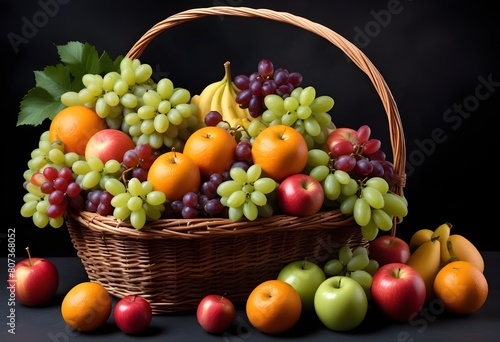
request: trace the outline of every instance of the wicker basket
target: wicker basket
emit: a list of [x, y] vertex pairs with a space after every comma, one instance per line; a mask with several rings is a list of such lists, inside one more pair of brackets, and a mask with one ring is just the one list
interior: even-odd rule
[[[227, 219], [163, 219], [150, 223], [140, 230], [135, 230], [129, 223], [87, 212], [68, 213], [67, 225], [72, 241], [91, 281], [102, 284], [112, 295], [119, 297], [131, 294], [141, 295], [148, 299], [155, 314], [175, 312], [194, 309], [202, 297], [210, 293], [224, 294], [235, 302], [244, 302], [253, 288], [262, 281], [275, 278], [280, 269], [287, 263], [306, 258], [321, 264], [337, 253], [340, 246], [347, 243], [351, 246], [367, 245], [352, 217], [344, 215], [338, 209], [303, 218], [281, 215], [249, 221], [233, 222]], [[394, 192], [402, 194], [405, 183], [405, 144], [399, 113], [392, 95], [384, 79], [370, 61], [356, 46], [326, 27], [295, 15], [264, 9], [222, 6], [187, 10], [171, 16], [156, 24], [142, 36], [126, 55], [132, 58], [138, 58], [154, 37], [171, 27], [193, 20], [211, 16], [223, 15], [245, 17], [260, 17], [297, 26], [323, 37], [343, 51], [371, 80], [382, 101], [388, 118], [396, 181]], [[395, 234], [396, 222], [391, 233]]]

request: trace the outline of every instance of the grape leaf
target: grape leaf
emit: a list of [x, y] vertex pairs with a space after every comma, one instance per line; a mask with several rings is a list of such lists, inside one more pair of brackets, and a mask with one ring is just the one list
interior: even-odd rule
[[22, 99], [18, 116], [17, 126], [22, 125], [32, 125], [36, 126], [42, 123], [46, 119], [51, 119], [61, 110], [65, 107], [60, 101], [61, 95], [68, 91], [75, 91], [77, 92], [83, 88], [82, 77], [86, 74], [96, 74], [103, 75], [112, 71], [119, 71], [119, 65], [124, 56], [119, 56], [114, 60], [104, 51], [100, 56], [94, 47], [88, 43], [84, 43], [72, 41], [64, 45], [56, 46], [60, 59], [60, 63], [53, 66], [46, 66], [43, 71], [34, 71], [36, 84]]
[[52, 95], [46, 90], [40, 87], [35, 87], [28, 91], [21, 102], [17, 125], [32, 125], [36, 126], [42, 123], [47, 118], [52, 119], [55, 115], [57, 113], [65, 107], [60, 101], [55, 101]]

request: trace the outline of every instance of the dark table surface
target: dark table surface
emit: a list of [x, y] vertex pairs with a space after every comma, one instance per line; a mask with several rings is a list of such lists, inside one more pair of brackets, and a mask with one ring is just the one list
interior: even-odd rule
[[[60, 306], [65, 293], [75, 285], [88, 279], [83, 266], [78, 258], [46, 258], [55, 264], [60, 274], [60, 285], [56, 296], [45, 306], [33, 308], [25, 307], [16, 302], [15, 308], [15, 335], [9, 333], [8, 320], [9, 309], [8, 302], [9, 293], [6, 286], [2, 286], [0, 294], [1, 319], [0, 330], [0, 341], [54, 341], [58, 342], [79, 341], [133, 341], [137, 340], [156, 341], [270, 341], [296, 340], [319, 341], [471, 341], [477, 342], [498, 341], [500, 334], [500, 273], [497, 268], [500, 263], [500, 252], [482, 252], [485, 260], [485, 275], [489, 284], [489, 292], [487, 300], [483, 307], [469, 316], [458, 316], [443, 312], [443, 306], [437, 301], [432, 301], [425, 305], [421, 313], [411, 322], [397, 324], [385, 319], [375, 308], [370, 308], [364, 321], [356, 328], [349, 332], [333, 332], [324, 327], [317, 317], [311, 315], [302, 317], [293, 329], [284, 334], [276, 335], [262, 334], [249, 325], [243, 304], [237, 304], [237, 316], [234, 325], [223, 335], [209, 335], [198, 325], [194, 311], [158, 315], [154, 316], [149, 328], [139, 336], [129, 336], [120, 331], [114, 323], [112, 315], [104, 326], [90, 333], [79, 333], [71, 330], [62, 319], [60, 312]], [[8, 263], [7, 258], [0, 258], [6, 280]], [[113, 305], [118, 301], [113, 298]]]

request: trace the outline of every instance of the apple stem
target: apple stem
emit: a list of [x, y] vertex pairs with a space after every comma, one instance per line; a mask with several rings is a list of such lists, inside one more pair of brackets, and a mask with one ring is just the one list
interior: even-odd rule
[[305, 269], [306, 263], [306, 262], [307, 261], [305, 257], [302, 264], [302, 269]]
[[31, 267], [32, 265], [32, 261], [29, 249], [29, 247], [24, 248], [26, 249], [28, 256], [30, 264]]

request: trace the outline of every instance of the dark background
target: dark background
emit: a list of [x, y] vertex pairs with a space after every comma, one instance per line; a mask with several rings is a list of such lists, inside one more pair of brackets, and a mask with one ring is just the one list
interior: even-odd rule
[[[19, 104], [24, 94], [35, 85], [33, 72], [59, 61], [55, 45], [63, 45], [72, 40], [91, 43], [101, 52], [105, 50], [114, 58], [127, 52], [152, 25], [173, 14], [191, 8], [223, 5], [273, 9], [298, 15], [329, 27], [357, 45], [369, 58], [385, 78], [396, 100], [402, 119], [407, 149], [407, 182], [405, 194], [409, 202], [409, 214], [398, 227], [397, 235], [408, 240], [415, 231], [422, 228], [433, 229], [445, 222], [453, 223], [453, 233], [464, 235], [481, 250], [500, 250], [491, 235], [498, 228], [497, 211], [498, 200], [491, 200], [498, 192], [498, 169], [493, 166], [498, 150], [496, 124], [500, 106], [499, 38], [498, 13], [487, 1], [327, 1], [163, 1], [65, 1], [61, 0], [19, 1], [2, 1], [2, 55], [5, 74], [3, 109], [4, 156], [2, 216], [5, 220], [0, 235], [1, 255], [7, 255], [6, 230], [15, 227], [17, 256], [22, 257], [28, 244], [35, 256], [76, 256], [65, 227], [37, 229], [30, 219], [22, 218], [19, 211], [23, 203], [22, 175], [42, 132], [48, 129], [49, 121], [37, 126], [16, 126]], [[215, 16], [186, 23], [168, 30], [154, 40], [141, 57], [142, 61], [152, 65], [156, 75], [171, 78], [175, 85], [188, 88], [193, 94], [200, 92], [204, 86], [222, 77], [224, 61], [231, 60], [233, 74], [253, 72], [260, 58], [270, 58], [276, 66], [303, 73], [305, 86], [314, 85], [318, 93], [331, 95], [337, 103], [331, 113], [336, 125], [355, 128], [368, 123], [372, 128], [372, 136], [382, 139], [382, 149], [391, 155], [388, 123], [379, 98], [369, 79], [336, 47], [320, 37], [299, 28], [270, 20]], [[26, 24], [37, 24], [22, 44], [14, 47], [8, 37], [26, 35]]]

